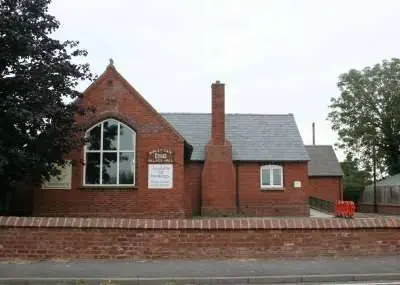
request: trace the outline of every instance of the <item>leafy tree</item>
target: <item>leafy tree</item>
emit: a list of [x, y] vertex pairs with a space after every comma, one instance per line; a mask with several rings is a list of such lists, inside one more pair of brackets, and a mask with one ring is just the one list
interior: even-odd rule
[[367, 184], [368, 186], [371, 182], [371, 176], [368, 170], [360, 170], [359, 161], [351, 156], [352, 155], [347, 155], [346, 159], [341, 163], [341, 167], [343, 171], [344, 175], [343, 179], [344, 197], [345, 200], [352, 200], [358, 203], [360, 193], [364, 188]]
[[28, 181], [33, 184], [41, 182], [43, 178], [47, 179], [51, 175], [58, 174], [54, 164], [64, 165], [64, 155], [83, 141], [74, 135], [79, 128], [74, 124], [74, 115], [85, 110], [78, 110], [77, 104], [65, 104], [65, 98], [74, 99], [83, 95], [75, 89], [81, 80], [91, 79], [91, 75], [87, 64], [74, 63], [74, 59], [78, 59], [87, 55], [86, 51], [78, 48], [78, 41], [68, 41], [62, 42], [51, 37], [52, 32], [59, 28], [59, 23], [52, 15], [48, 14], [48, 6], [52, 0], [0, 0], [0, 195], [0, 201], [3, 201], [3, 208], [7, 196], [12, 192], [20, 181]]
[[374, 145], [376, 150], [376, 160], [378, 168], [378, 172], [393, 174], [400, 172], [400, 63], [400, 59], [394, 58], [390, 60], [385, 60], [371, 67], [366, 67], [361, 71], [353, 69], [344, 74], [340, 75], [338, 85], [341, 93], [339, 97], [331, 99], [330, 111], [328, 118], [332, 124], [333, 130], [337, 131], [339, 138], [338, 146], [347, 153], [360, 159], [360, 162], [364, 167], [371, 168], [373, 160], [373, 151]]

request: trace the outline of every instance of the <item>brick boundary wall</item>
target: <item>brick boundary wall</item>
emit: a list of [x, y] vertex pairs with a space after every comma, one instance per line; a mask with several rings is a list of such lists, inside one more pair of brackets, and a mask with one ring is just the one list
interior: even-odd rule
[[343, 219], [295, 218], [243, 218], [199, 219], [185, 220], [181, 219], [169, 220], [143, 219], [34, 217], [0, 217], [0, 260], [36, 260], [59, 259], [71, 260], [106, 259], [129, 259], [133, 260], [154, 259], [187, 259], [272, 258], [294, 258], [332, 256], [379, 256], [400, 254], [400, 217], [363, 218], [351, 220]]
[[[377, 212], [380, 214], [399, 215], [400, 215], [400, 204], [382, 204], [378, 203], [377, 206]], [[362, 203], [358, 205], [358, 211], [360, 212], [369, 213], [373, 213], [374, 211], [374, 205], [371, 203]]]

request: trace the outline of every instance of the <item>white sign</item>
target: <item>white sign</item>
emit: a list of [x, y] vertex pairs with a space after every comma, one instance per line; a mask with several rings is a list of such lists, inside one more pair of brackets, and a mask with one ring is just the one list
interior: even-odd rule
[[296, 188], [301, 188], [302, 186], [302, 185], [301, 181], [294, 181], [293, 185], [295, 189]]
[[148, 167], [148, 188], [151, 189], [171, 189], [173, 186], [173, 164], [149, 164]]
[[63, 167], [58, 167], [61, 173], [57, 176], [52, 176], [48, 181], [44, 181], [42, 185], [42, 189], [71, 189], [72, 171], [72, 166], [69, 160]]

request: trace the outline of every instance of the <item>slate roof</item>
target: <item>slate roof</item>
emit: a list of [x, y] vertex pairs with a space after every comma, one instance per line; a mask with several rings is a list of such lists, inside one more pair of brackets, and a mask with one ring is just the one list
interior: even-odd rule
[[332, 146], [328, 145], [309, 145], [305, 146], [310, 158], [309, 167], [309, 176], [344, 176], [338, 160]]
[[[226, 114], [226, 123], [225, 127], [227, 137], [232, 144], [233, 152], [233, 160], [246, 161], [308, 161], [309, 157], [292, 114], [274, 115], [240, 114]], [[193, 146], [193, 150], [191, 160], [198, 161], [203, 161], [205, 158], [205, 146], [210, 139], [211, 133], [211, 114], [201, 113], [160, 113], [185, 139], [189, 143]]]

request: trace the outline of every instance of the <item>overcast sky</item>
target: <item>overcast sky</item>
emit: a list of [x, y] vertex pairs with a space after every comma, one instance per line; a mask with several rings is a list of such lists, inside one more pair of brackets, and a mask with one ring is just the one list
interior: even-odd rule
[[[117, 69], [159, 112], [211, 112], [210, 84], [218, 79], [226, 84], [226, 113], [293, 113], [305, 144], [312, 144], [311, 123], [316, 122], [316, 144], [334, 144], [337, 139], [326, 119], [331, 97], [340, 96], [336, 85], [338, 76], [352, 68], [359, 69], [393, 57], [400, 57], [400, 1], [319, 1], [285, 1], [185, 0], [134, 1], [130, 0], [53, 0], [50, 11], [61, 23], [61, 27], [54, 36], [63, 40], [78, 40], [89, 53], [86, 59], [95, 74], [100, 74], [105, 70], [109, 58], [113, 58]], [[83, 84], [82, 89], [88, 86]]]

